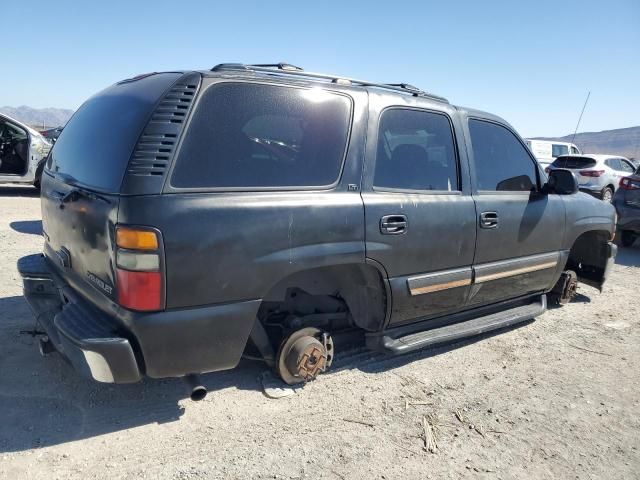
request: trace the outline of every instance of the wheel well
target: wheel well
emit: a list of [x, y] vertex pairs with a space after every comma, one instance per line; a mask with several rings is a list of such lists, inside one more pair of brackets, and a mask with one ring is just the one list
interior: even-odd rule
[[581, 281], [593, 285], [594, 283], [600, 285], [604, 277], [604, 272], [609, 256], [607, 250], [610, 237], [610, 232], [601, 230], [589, 231], [582, 234], [576, 239], [570, 251], [566, 269], [575, 271]]
[[387, 296], [382, 275], [376, 268], [367, 264], [348, 264], [316, 268], [295, 273], [277, 282], [264, 297], [258, 313], [258, 318], [264, 323], [266, 319], [276, 314], [282, 317], [287, 315], [301, 317], [322, 314], [333, 314], [346, 311], [349, 324], [370, 331], [378, 330], [384, 324], [387, 302]]

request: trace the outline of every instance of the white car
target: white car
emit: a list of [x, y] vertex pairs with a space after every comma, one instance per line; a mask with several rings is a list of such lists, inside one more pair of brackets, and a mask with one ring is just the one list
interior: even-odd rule
[[45, 160], [51, 148], [51, 144], [40, 133], [24, 124], [0, 113], [0, 183], [13, 183], [30, 184], [38, 188]]
[[550, 166], [545, 169], [547, 173], [554, 169], [564, 169], [572, 171], [578, 180], [579, 189], [605, 201], [611, 202], [614, 194], [619, 186], [621, 179], [634, 173], [635, 167], [627, 158], [617, 155], [595, 154], [559, 156]]
[[582, 153], [578, 147], [573, 143], [565, 142], [530, 139], [525, 139], [526, 144], [534, 155], [540, 165], [544, 168], [551, 164], [556, 158], [562, 155], [579, 155]]

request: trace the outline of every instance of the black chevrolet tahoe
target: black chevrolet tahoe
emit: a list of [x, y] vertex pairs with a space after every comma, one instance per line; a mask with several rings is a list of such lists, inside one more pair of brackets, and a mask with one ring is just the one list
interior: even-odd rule
[[575, 177], [567, 170], [554, 170], [547, 178], [515, 129], [496, 115], [451, 105], [447, 100], [406, 84], [384, 84], [308, 72], [288, 64], [259, 65], [221, 64], [208, 71], [150, 73], [116, 83], [86, 101], [70, 120], [47, 159], [41, 186], [44, 252], [19, 259], [25, 294], [41, 328], [40, 350], [61, 352], [78, 371], [101, 382], [138, 382], [143, 376], [196, 378], [196, 374], [234, 368], [243, 356], [259, 356], [289, 384], [308, 381], [329, 368], [336, 353], [333, 339], [342, 332], [361, 332], [369, 349], [398, 354], [503, 328], [541, 315], [550, 303], [567, 303], [579, 281], [601, 289], [613, 262], [614, 207], [577, 191]]

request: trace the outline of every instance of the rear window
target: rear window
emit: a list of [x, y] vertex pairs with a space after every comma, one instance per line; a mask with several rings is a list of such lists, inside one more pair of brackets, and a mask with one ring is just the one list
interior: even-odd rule
[[566, 157], [560, 157], [555, 160], [552, 165], [553, 167], [567, 169], [574, 169], [589, 168], [595, 166], [597, 162], [593, 158], [583, 157], [570, 156]]
[[47, 166], [50, 171], [64, 175], [67, 179], [93, 189], [109, 192], [119, 192], [124, 173], [136, 143], [158, 99], [179, 77], [178, 73], [152, 74], [135, 81], [127, 81], [116, 84], [95, 95], [84, 103], [68, 122], [54, 146]]
[[309, 89], [253, 84], [226, 83], [212, 86], [202, 94], [183, 142], [172, 176], [171, 185], [177, 188], [212, 188], [319, 187], [332, 185], [339, 179], [349, 132], [351, 103], [347, 97], [316, 88]]

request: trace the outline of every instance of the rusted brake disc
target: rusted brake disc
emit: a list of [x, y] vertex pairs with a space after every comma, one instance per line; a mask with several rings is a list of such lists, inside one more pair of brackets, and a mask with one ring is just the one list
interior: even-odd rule
[[333, 361], [333, 343], [330, 336], [315, 328], [305, 328], [292, 333], [284, 340], [279, 351], [276, 364], [277, 372], [286, 383], [293, 384], [314, 380], [319, 374], [327, 370]]

